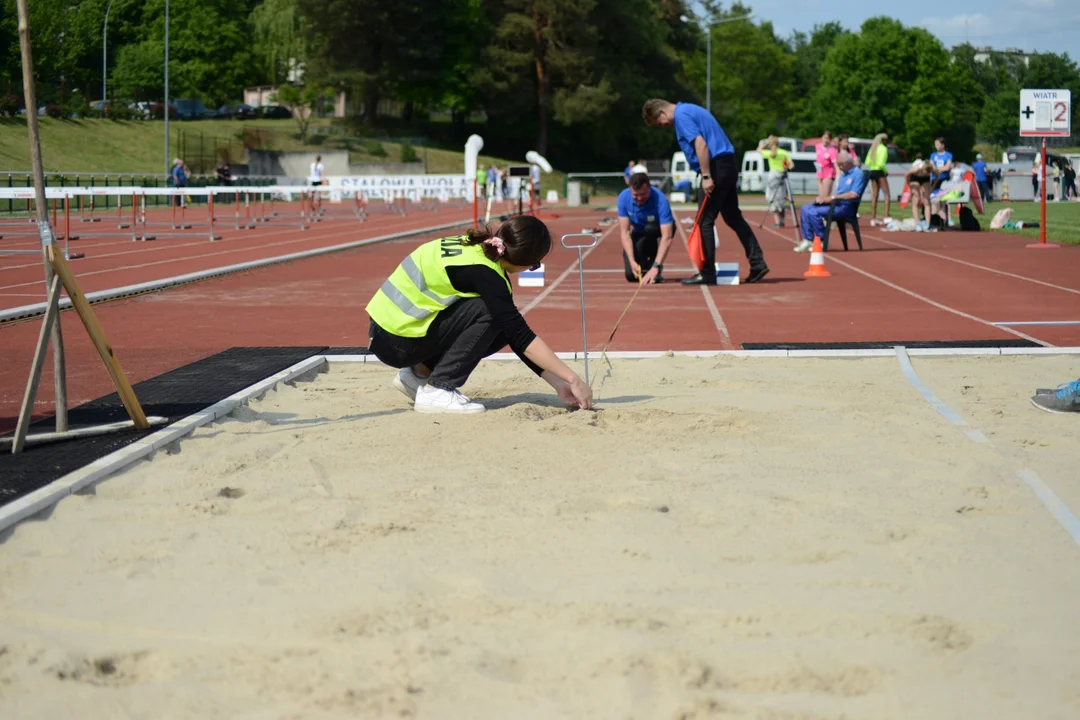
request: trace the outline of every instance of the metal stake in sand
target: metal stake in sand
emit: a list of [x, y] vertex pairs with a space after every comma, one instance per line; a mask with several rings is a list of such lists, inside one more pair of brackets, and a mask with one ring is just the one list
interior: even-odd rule
[[[582, 320], [585, 382], [589, 386], [588, 355], [588, 345], [586, 325], [586, 315], [583, 262], [583, 251], [598, 244], [599, 239], [596, 235], [587, 233], [580, 233], [576, 234], [569, 234], [562, 236], [561, 243], [564, 248], [578, 250], [578, 263]], [[584, 243], [567, 243], [568, 238], [589, 238], [592, 242]]]

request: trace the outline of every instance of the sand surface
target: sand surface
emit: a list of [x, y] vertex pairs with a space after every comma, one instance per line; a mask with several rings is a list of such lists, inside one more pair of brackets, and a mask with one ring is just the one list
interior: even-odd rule
[[418, 416], [389, 384], [393, 372], [376, 365], [336, 365], [310, 382], [281, 388], [179, 445], [59, 504], [49, 516], [22, 523], [0, 543], [0, 718], [647, 718], [1074, 719], [1080, 716], [1080, 549], [1016, 474], [1021, 467], [1035, 470], [1074, 510], [1080, 510], [1080, 417], [1042, 413], [1027, 402], [1034, 389], [1080, 376], [1075, 358], [1031, 358], [914, 359], [919, 376], [994, 445], [975, 444], [934, 410], [903, 377], [896, 360], [687, 359], [615, 360], [598, 412], [569, 412], [519, 363], [485, 363], [465, 390], [476, 399], [490, 399], [490, 412], [470, 417]]

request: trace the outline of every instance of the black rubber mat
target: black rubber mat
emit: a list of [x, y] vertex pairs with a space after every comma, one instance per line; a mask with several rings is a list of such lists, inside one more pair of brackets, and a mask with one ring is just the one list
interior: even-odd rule
[[[233, 348], [135, 384], [134, 389], [146, 415], [167, 417], [171, 424], [205, 408], [263, 379], [314, 355], [323, 354], [326, 347], [315, 347]], [[0, 453], [0, 505], [6, 504], [164, 427], [157, 426], [146, 431], [131, 430], [108, 435], [29, 447], [19, 454]], [[117, 394], [114, 393], [69, 410], [69, 426], [93, 425], [127, 420], [128, 416]], [[54, 418], [46, 418], [31, 426], [30, 432], [47, 432], [55, 427]]]
[[741, 348], [745, 350], [847, 350], [892, 349], [898, 345], [910, 349], [932, 349], [989, 348], [1004, 347], [1017, 348], [1042, 347], [1036, 343], [1022, 339], [1006, 339], [1002, 340], [941, 341], [897, 341], [863, 342], [811, 343], [742, 343]]
[[370, 355], [372, 354], [367, 347], [329, 347], [323, 352], [327, 355]]

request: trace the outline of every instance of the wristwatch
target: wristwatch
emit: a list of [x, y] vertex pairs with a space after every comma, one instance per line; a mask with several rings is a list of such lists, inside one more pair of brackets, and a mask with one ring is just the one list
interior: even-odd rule
[[662, 272], [663, 268], [663, 265], [659, 263], [654, 263], [653, 267]]
[[708, 174], [702, 174], [702, 179], [711, 179], [711, 176]]

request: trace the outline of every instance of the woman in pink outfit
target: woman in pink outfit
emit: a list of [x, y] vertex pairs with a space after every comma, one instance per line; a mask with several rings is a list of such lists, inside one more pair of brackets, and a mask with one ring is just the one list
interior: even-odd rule
[[818, 190], [819, 196], [829, 196], [837, 173], [836, 166], [838, 150], [833, 144], [830, 131], [825, 131], [816, 147], [816, 162], [818, 169], [816, 174], [818, 179]]

